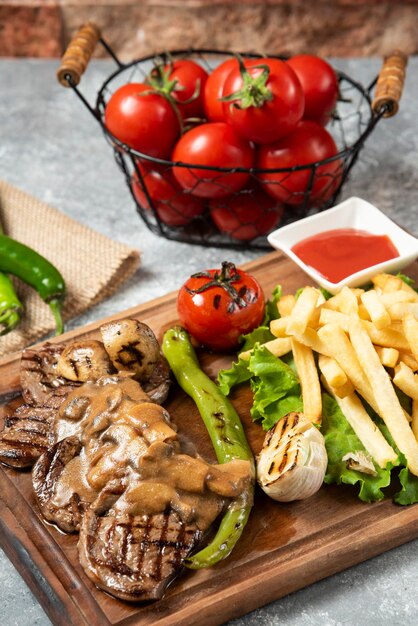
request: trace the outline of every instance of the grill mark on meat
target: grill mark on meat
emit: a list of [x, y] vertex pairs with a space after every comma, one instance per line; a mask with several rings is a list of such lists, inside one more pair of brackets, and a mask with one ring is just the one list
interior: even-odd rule
[[[155, 565], [155, 576], [156, 580], [161, 579], [162, 571], [162, 565], [163, 549], [168, 545], [167, 538], [167, 532], [169, 520], [169, 516], [165, 515], [160, 539], [157, 545], [157, 553]], [[174, 548], [175, 555], [177, 550], [176, 546], [170, 546]]]
[[[103, 516], [98, 515], [93, 504], [84, 515], [80, 532], [79, 551], [81, 563], [89, 578], [99, 587], [119, 598], [130, 601], [146, 601], [161, 598], [168, 584], [178, 572], [182, 563], [201, 538], [201, 533], [194, 524], [187, 525], [181, 521], [177, 514], [171, 510], [165, 513], [148, 516], [131, 517], [129, 522], [118, 520], [109, 511]], [[115, 558], [116, 547], [119, 558]]]
[[54, 443], [53, 423], [56, 412], [71, 390], [80, 384], [64, 380], [56, 375], [56, 365], [63, 349], [63, 345], [55, 345], [46, 343], [39, 351], [28, 349], [22, 352], [20, 373], [23, 403], [4, 418], [4, 430], [0, 433], [0, 462], [19, 468], [26, 468], [32, 466], [45, 450]]

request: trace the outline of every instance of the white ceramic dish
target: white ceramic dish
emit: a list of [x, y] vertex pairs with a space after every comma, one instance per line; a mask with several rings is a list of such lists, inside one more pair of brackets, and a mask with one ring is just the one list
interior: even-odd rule
[[[376, 207], [370, 203], [358, 197], [352, 197], [335, 206], [322, 212], [297, 221], [274, 231], [267, 237], [271, 246], [282, 251], [307, 273], [314, 281], [334, 295], [344, 286], [356, 287], [368, 282], [373, 275], [381, 272], [396, 273], [418, 258], [418, 239], [406, 232]], [[378, 235], [387, 234], [399, 252], [399, 256], [352, 274], [337, 283], [332, 283], [321, 275], [318, 271], [304, 263], [291, 249], [295, 244], [304, 239], [322, 232], [340, 228], [352, 228]]]

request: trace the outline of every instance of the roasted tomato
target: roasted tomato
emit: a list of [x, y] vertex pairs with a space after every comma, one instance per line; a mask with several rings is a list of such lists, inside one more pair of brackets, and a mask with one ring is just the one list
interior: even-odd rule
[[209, 76], [205, 86], [204, 97], [204, 106], [207, 119], [211, 122], [220, 122], [225, 121], [224, 108], [222, 100], [223, 92], [226, 79], [233, 69], [238, 68], [238, 60], [234, 57], [231, 58], [223, 62], [214, 69]]
[[194, 118], [203, 118], [204, 114], [204, 91], [206, 82], [208, 78], [208, 74], [205, 69], [193, 60], [184, 59], [180, 59], [163, 66], [157, 65], [151, 72], [149, 81], [156, 89], [160, 89], [173, 99], [177, 105], [183, 119]]
[[[164, 223], [170, 226], [182, 226], [188, 224], [197, 216], [202, 214], [205, 209], [204, 201], [185, 192], [178, 184], [174, 177], [171, 169], [166, 169], [156, 166], [152, 169], [138, 162], [138, 168], [140, 172], [149, 197], [157, 214], [159, 219]], [[149, 201], [137, 174], [135, 173], [132, 179], [132, 191], [138, 203], [147, 210], [151, 210]]]
[[[301, 121], [294, 132], [278, 141], [268, 145], [260, 146], [258, 154], [257, 167], [269, 169], [291, 168], [311, 164], [334, 157], [337, 153], [337, 148], [333, 139], [326, 129], [314, 122], [306, 121]], [[306, 193], [309, 193], [308, 206], [329, 200], [336, 191], [341, 181], [342, 175], [342, 163], [340, 159], [336, 159], [325, 164], [317, 166], [312, 180], [312, 168], [303, 167], [292, 172], [270, 172], [260, 173], [259, 177], [264, 184], [263, 189], [282, 202], [296, 207], [304, 203]]]
[[297, 124], [301, 120], [304, 110], [304, 96], [301, 84], [291, 67], [286, 63], [278, 59], [263, 58], [240, 61], [240, 65], [231, 71], [225, 82], [223, 93], [225, 121], [231, 124], [236, 131], [247, 140], [262, 144], [270, 143], [279, 139], [293, 131]]
[[314, 121], [324, 126], [328, 123], [336, 106], [339, 94], [339, 90], [338, 79], [336, 73], [329, 63], [317, 56], [304, 54], [292, 57], [287, 62], [292, 68], [298, 77], [303, 89], [305, 97], [305, 107], [303, 119]]
[[252, 168], [254, 161], [254, 150], [248, 142], [235, 132], [233, 128], [225, 123], [219, 122], [203, 124], [185, 133], [178, 141], [173, 152], [172, 160], [193, 165], [206, 166], [213, 169], [186, 167], [173, 167], [173, 173], [180, 185], [186, 190], [197, 196], [207, 198], [216, 198], [228, 196], [244, 187], [249, 177], [248, 172], [224, 172], [212, 168]]
[[219, 231], [227, 233], [233, 238], [239, 240], [250, 240], [270, 232], [279, 224], [284, 211], [284, 205], [264, 192], [260, 187], [242, 190], [237, 195], [218, 200], [211, 200], [209, 204], [211, 217]]
[[128, 83], [114, 92], [106, 106], [105, 113], [105, 126], [115, 138], [141, 153], [157, 158], [166, 159], [170, 157], [173, 146], [180, 133], [180, 125], [173, 107], [165, 97], [157, 92], [153, 92], [151, 86], [141, 83]]
[[239, 339], [242, 334], [249, 332], [261, 324], [264, 315], [265, 305], [265, 300], [263, 292], [258, 282], [249, 274], [235, 267], [234, 263], [222, 262], [222, 269], [212, 269], [194, 274], [182, 286], [178, 294], [177, 305], [180, 322], [189, 333], [201, 344], [215, 351], [229, 351], [237, 348], [239, 344]]

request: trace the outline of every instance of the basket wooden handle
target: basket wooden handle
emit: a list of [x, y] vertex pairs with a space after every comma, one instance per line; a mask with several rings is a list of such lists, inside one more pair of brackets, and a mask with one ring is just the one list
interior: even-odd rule
[[79, 83], [82, 75], [86, 69], [97, 43], [101, 36], [100, 28], [95, 23], [87, 23], [81, 27], [71, 40], [61, 60], [61, 64], [57, 72], [58, 81], [65, 87], [71, 86], [68, 80], [68, 76], [76, 86]]
[[378, 77], [372, 106], [374, 113], [380, 114], [384, 108], [387, 108], [383, 116], [390, 117], [396, 114], [398, 110], [404, 84], [407, 60], [407, 56], [399, 50], [395, 50], [394, 52], [384, 58], [384, 62]]

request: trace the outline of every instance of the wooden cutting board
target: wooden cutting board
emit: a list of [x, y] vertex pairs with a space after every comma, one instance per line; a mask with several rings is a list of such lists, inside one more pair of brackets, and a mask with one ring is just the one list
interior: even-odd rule
[[[172, 584], [163, 600], [144, 606], [124, 603], [95, 588], [83, 573], [77, 557], [77, 536], [63, 534], [41, 519], [32, 493], [30, 472], [18, 472], [3, 465], [0, 469], [0, 544], [37, 597], [54, 624], [65, 626], [115, 625], [124, 626], [142, 625], [167, 626], [182, 625], [207, 626], [221, 624], [285, 595], [408, 541], [418, 537], [418, 506], [400, 507], [388, 501], [367, 505], [358, 500], [355, 488], [325, 486], [313, 497], [305, 501], [283, 504], [275, 503], [260, 492], [256, 493], [255, 507], [242, 537], [229, 559], [211, 569], [197, 572], [187, 571]], [[258, 278], [268, 296], [276, 284], [281, 283], [286, 293], [310, 283], [305, 274], [281, 254], [274, 252], [244, 266]], [[209, 439], [193, 403], [181, 390], [174, 388], [166, 405], [180, 430], [196, 443], [199, 451], [210, 460], [215, 460]], [[149, 324], [160, 338], [165, 329], [176, 322], [176, 292], [116, 315], [111, 319], [133, 316]], [[231, 397], [245, 426], [248, 438], [255, 453], [259, 451], [264, 435], [259, 425], [253, 424], [249, 416], [251, 393], [248, 388], [241, 388]], [[0, 395], [18, 390], [19, 355], [0, 360]], [[233, 357], [203, 353], [199, 354], [203, 368], [214, 378], [219, 368], [229, 366]], [[60, 341], [78, 337], [95, 337], [101, 321], [65, 334]], [[418, 265], [414, 264], [406, 272], [418, 279]]]

